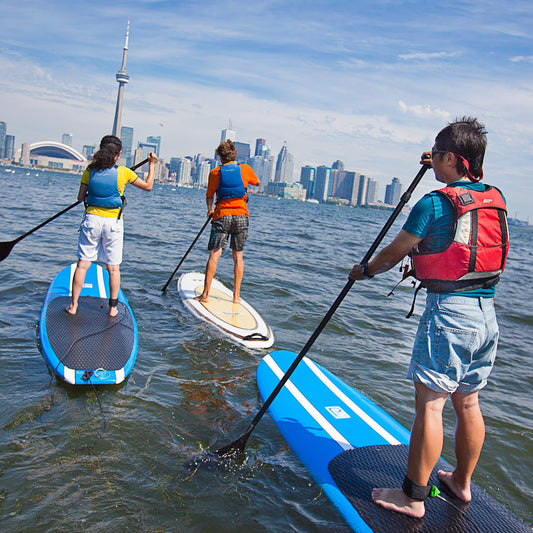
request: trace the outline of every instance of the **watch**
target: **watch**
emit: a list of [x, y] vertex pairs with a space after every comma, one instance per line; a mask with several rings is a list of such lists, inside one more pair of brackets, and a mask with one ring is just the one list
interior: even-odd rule
[[361, 270], [361, 275], [366, 279], [370, 279], [374, 277], [374, 276], [369, 274], [368, 269], [368, 264], [367, 262], [360, 264]]

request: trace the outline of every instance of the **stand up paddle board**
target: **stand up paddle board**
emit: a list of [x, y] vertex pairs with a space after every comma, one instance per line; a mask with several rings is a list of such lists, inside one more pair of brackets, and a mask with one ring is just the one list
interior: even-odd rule
[[[446, 501], [436, 498], [426, 499], [426, 514], [421, 520], [384, 509], [371, 501], [372, 487], [402, 487], [407, 461], [409, 432], [373, 402], [312, 360], [304, 357], [270, 406], [269, 413], [288, 444], [344, 518], [353, 531], [360, 533], [379, 532], [454, 532], [458, 533], [479, 532], [531, 532], [531, 528], [477, 486], [472, 486], [472, 500], [469, 504], [459, 500], [441, 484], [437, 477], [437, 470], [453, 471], [451, 465], [440, 459], [431, 475], [430, 483], [438, 487]], [[262, 400], [267, 399], [296, 357], [296, 352], [276, 351], [264, 357], [257, 369], [257, 383]]]
[[264, 349], [272, 346], [275, 339], [270, 328], [256, 310], [242, 299], [238, 304], [233, 303], [233, 292], [216, 279], [213, 280], [210, 290], [208, 302], [202, 303], [194, 298], [202, 294], [204, 283], [204, 274], [194, 272], [183, 274], [178, 281], [178, 291], [187, 309], [196, 316], [206, 321], [232, 340], [247, 347]]
[[73, 385], [88, 384], [119, 384], [127, 377], [135, 362], [138, 349], [138, 329], [132, 311], [122, 291], [118, 295], [118, 314], [114, 317], [108, 316], [109, 280], [108, 272], [94, 262], [88, 269], [80, 296], [77, 314], [71, 315], [65, 311], [70, 302], [73, 278], [76, 267], [75, 262], [58, 273], [48, 289], [40, 315], [39, 336], [42, 351], [45, 359], [56, 376]]

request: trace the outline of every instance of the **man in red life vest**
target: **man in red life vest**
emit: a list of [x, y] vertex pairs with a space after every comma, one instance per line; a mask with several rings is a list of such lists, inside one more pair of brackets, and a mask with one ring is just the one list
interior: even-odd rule
[[368, 264], [356, 264], [350, 272], [349, 279], [364, 280], [390, 269], [408, 254], [412, 255], [416, 276], [427, 290], [426, 308], [420, 320], [407, 376], [414, 380], [416, 412], [410, 439], [407, 471], [402, 488], [375, 488], [372, 493], [373, 501], [386, 508], [418, 518], [425, 514], [424, 501], [430, 494], [429, 477], [440, 456], [443, 442], [442, 412], [447, 396], [451, 397], [457, 420], [455, 436], [456, 467], [452, 473], [439, 471], [439, 478], [456, 496], [465, 501], [471, 501], [471, 478], [480, 455], [484, 440], [485, 428], [478, 401], [478, 392], [485, 386], [495, 360], [499, 332], [494, 309], [495, 286], [504, 268], [508, 250], [508, 231], [506, 221], [505, 200], [498, 189], [479, 183], [483, 176], [482, 167], [486, 145], [486, 133], [483, 125], [473, 118], [467, 117], [449, 124], [437, 136], [432, 151], [423, 155], [423, 163], [431, 163], [437, 180], [447, 185], [443, 189], [425, 195], [413, 208], [404, 226], [392, 243], [384, 248]]
[[[244, 272], [243, 257], [243, 249], [248, 236], [249, 216], [247, 208], [247, 185], [260, 185], [260, 181], [250, 166], [245, 164], [236, 165], [237, 151], [232, 141], [228, 139], [220, 143], [216, 150], [222, 164], [210, 172], [206, 194], [207, 216], [212, 216], [212, 227], [208, 247], [210, 253], [206, 268], [203, 293], [196, 299], [202, 302], [207, 302], [212, 281], [216, 272], [218, 261], [227, 244], [228, 238], [231, 237], [230, 245], [234, 264], [234, 278], [233, 299], [234, 303], [240, 303], [240, 288]], [[216, 192], [216, 203], [214, 208], [213, 206]]]

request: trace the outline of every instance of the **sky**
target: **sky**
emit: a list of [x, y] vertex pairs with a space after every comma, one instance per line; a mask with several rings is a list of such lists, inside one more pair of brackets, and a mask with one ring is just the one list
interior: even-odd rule
[[[222, 130], [232, 124], [238, 142], [250, 143], [253, 151], [256, 138], [265, 138], [276, 157], [284, 143], [294, 156], [296, 180], [303, 165], [329, 165], [340, 159], [346, 167], [378, 180], [380, 200], [391, 177], [398, 177], [406, 188], [418, 171], [421, 152], [431, 149], [437, 132], [457, 117], [475, 116], [486, 126], [488, 142], [484, 168], [486, 182], [500, 187], [507, 198], [510, 216], [533, 222], [533, 183], [528, 173], [533, 165], [533, 15], [529, 0], [440, 1], [336, 0], [204, 0], [196, 2], [141, 0], [132, 1], [20, 0], [2, 5], [0, 21], [0, 121], [7, 122], [7, 133], [16, 136], [16, 149], [24, 142], [60, 141], [63, 133], [73, 134], [73, 147], [81, 151], [83, 144], [97, 144], [102, 136], [111, 132], [118, 88], [115, 75], [121, 66], [127, 20], [131, 25], [126, 69], [131, 79], [124, 92], [122, 125], [134, 127], [134, 145], [152, 135], [162, 137], [160, 157], [167, 159], [201, 153], [212, 158]], [[413, 200], [439, 186], [429, 171], [413, 196]]]

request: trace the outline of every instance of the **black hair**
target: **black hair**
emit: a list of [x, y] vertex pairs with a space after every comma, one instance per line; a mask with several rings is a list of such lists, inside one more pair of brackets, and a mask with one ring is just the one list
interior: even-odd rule
[[116, 157], [122, 150], [122, 143], [120, 139], [113, 135], [105, 135], [100, 142], [100, 149], [93, 154], [91, 161], [88, 166], [89, 169], [94, 170], [102, 170], [113, 167], [115, 163]]
[[435, 149], [454, 153], [461, 156], [469, 162], [469, 168], [468, 170], [460, 159], [457, 163], [457, 169], [459, 173], [466, 174], [467, 170], [476, 178], [482, 177], [482, 167], [487, 143], [485, 126], [479, 122], [476, 118], [465, 116], [452, 122], [439, 132], [435, 140]]

